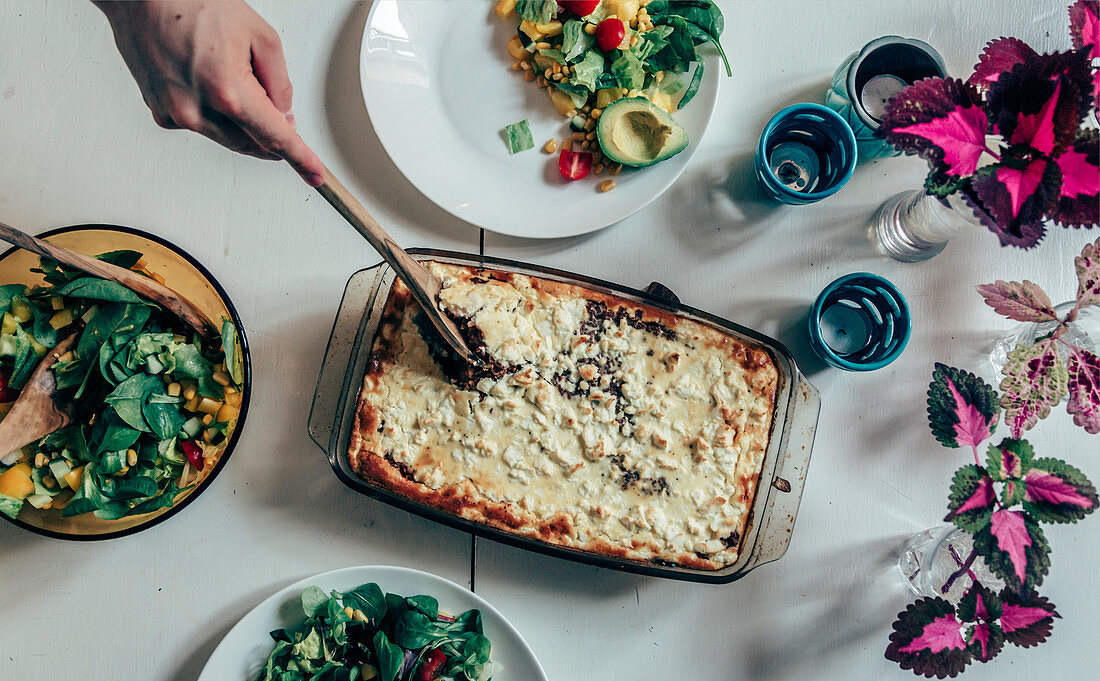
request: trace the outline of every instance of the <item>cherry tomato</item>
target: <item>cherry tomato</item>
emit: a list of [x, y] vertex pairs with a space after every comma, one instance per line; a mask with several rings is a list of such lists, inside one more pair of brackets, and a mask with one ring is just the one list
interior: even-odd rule
[[617, 18], [612, 17], [603, 20], [597, 27], [596, 34], [596, 40], [601, 50], [608, 51], [618, 48], [622, 45], [625, 37], [625, 27], [622, 21]]
[[0, 372], [0, 403], [12, 402], [19, 396], [19, 391], [10, 388], [9, 385], [10, 375], [6, 372]]
[[180, 446], [193, 468], [200, 471], [204, 469], [204, 461], [202, 453], [202, 449], [195, 441], [181, 441]]
[[589, 152], [574, 152], [566, 149], [562, 149], [559, 159], [559, 171], [563, 178], [572, 181], [584, 178], [589, 172], [593, 163], [593, 155]]
[[599, 0], [558, 0], [558, 6], [580, 17], [587, 16], [593, 12], [599, 4]]
[[440, 668], [446, 661], [446, 655], [438, 649], [432, 649], [425, 654], [418, 669], [416, 679], [419, 681], [433, 681], [439, 676]]

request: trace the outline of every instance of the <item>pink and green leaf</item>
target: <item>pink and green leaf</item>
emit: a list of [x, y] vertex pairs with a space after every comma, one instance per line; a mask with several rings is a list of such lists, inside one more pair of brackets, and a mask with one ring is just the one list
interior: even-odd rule
[[956, 619], [953, 605], [940, 598], [923, 598], [909, 605], [907, 609], [899, 614], [890, 637], [890, 643], [885, 652], [886, 659], [896, 662], [903, 669], [909, 669], [917, 674], [940, 679], [957, 676], [973, 658], [963, 634], [963, 625]]
[[1019, 438], [1023, 432], [1034, 426], [1040, 418], [1047, 418], [1052, 407], [1056, 406], [1068, 389], [1068, 372], [1058, 352], [1056, 340], [1047, 339], [1032, 345], [1019, 345], [1008, 355], [1008, 361], [1003, 369], [1004, 378], [1001, 384], [1001, 405], [1005, 410], [1005, 420], [1014, 438]]
[[1057, 164], [1040, 157], [1032, 159], [1018, 159], [1006, 157], [1002, 163], [984, 167], [973, 176], [972, 184], [975, 194], [983, 207], [994, 219], [999, 229], [1017, 240], [1023, 241], [1024, 235], [1034, 231], [1033, 225], [1041, 223], [1045, 215], [1057, 205], [1060, 183], [1060, 170]]
[[1014, 66], [1027, 60], [1038, 57], [1038, 53], [1020, 39], [1008, 37], [1002, 37], [988, 42], [980, 57], [968, 82], [976, 86], [980, 89], [987, 87], [998, 79], [1000, 75], [1011, 70]]
[[1067, 388], [1069, 396], [1067, 410], [1072, 416], [1075, 424], [1081, 426], [1087, 432], [1093, 434], [1100, 433], [1100, 357], [1082, 348], [1074, 346], [1068, 348], [1067, 370], [1068, 378]]
[[1005, 581], [1006, 585], [1012, 588], [1034, 587], [1041, 583], [1049, 568], [1049, 546], [1038, 524], [1022, 512], [1002, 509], [993, 512], [987, 525], [974, 534], [974, 546], [991, 570]]
[[1039, 521], [1061, 523], [1076, 522], [1095, 510], [1098, 504], [1097, 490], [1082, 471], [1060, 460], [1052, 458], [1043, 458], [1033, 461], [1033, 468], [1026, 473], [1024, 480], [1025, 489], [1023, 499], [1024, 510]]
[[1061, 181], [1057, 203], [1048, 216], [1052, 220], [1066, 227], [1090, 227], [1100, 222], [1100, 130], [1091, 128], [1080, 131], [1074, 143], [1053, 161], [1058, 165]]
[[1008, 642], [1021, 647], [1032, 647], [1045, 641], [1050, 634], [1054, 617], [1061, 617], [1056, 611], [1055, 606], [1044, 597], [1039, 596], [1034, 590], [1029, 590], [1022, 595], [1014, 590], [1005, 588], [1000, 595], [1003, 606], [999, 624]]
[[992, 284], [983, 284], [976, 287], [986, 304], [998, 313], [1010, 319], [1026, 322], [1041, 322], [1058, 321], [1052, 302], [1046, 293], [1039, 285], [1027, 280], [1020, 282], [1008, 282], [999, 280]]
[[880, 129], [888, 141], [901, 151], [923, 157], [935, 171], [951, 176], [968, 176], [974, 173], [982, 154], [987, 152], [986, 140], [989, 124], [975, 87], [954, 79], [933, 78], [921, 80], [905, 89], [890, 100]]
[[996, 494], [992, 480], [984, 469], [974, 464], [967, 464], [956, 471], [952, 481], [948, 503], [949, 512], [943, 520], [952, 523], [961, 529], [974, 533], [988, 526], [996, 501]]
[[996, 481], [1003, 481], [1011, 479], [1021, 479], [1031, 467], [1034, 456], [1034, 450], [1030, 443], [1025, 440], [1006, 438], [999, 444], [989, 446], [987, 456], [987, 472]]
[[928, 390], [927, 411], [931, 430], [936, 439], [947, 447], [975, 447], [990, 437], [995, 429], [999, 414], [997, 395], [993, 388], [972, 373], [937, 363]]
[[965, 629], [965, 636], [969, 649], [976, 659], [983, 662], [990, 661], [1004, 646], [1004, 636], [998, 623], [1002, 613], [1001, 601], [996, 594], [978, 583], [974, 583], [961, 598], [956, 608], [958, 620], [971, 625]]
[[1085, 245], [1080, 255], [1074, 260], [1078, 283], [1076, 298], [1078, 308], [1094, 305], [1100, 305], [1100, 238], [1093, 243]]
[[1082, 121], [1089, 111], [1092, 97], [1089, 59], [1082, 51], [1070, 51], [1043, 55], [1026, 59], [1015, 65], [990, 85], [986, 107], [997, 130], [1012, 146], [1025, 145], [1049, 157], [1057, 156], [1073, 142]]

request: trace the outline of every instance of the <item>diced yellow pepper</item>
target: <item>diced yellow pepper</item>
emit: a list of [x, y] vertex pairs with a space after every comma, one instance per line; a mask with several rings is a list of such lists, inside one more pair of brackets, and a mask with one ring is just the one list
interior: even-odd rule
[[199, 398], [196, 394], [194, 396], [186, 400], [182, 408], [193, 413], [198, 411]]
[[11, 310], [12, 314], [18, 322], [23, 323], [29, 320], [33, 314], [29, 304], [23, 298], [17, 298], [11, 301]]
[[532, 22], [527, 20], [522, 20], [518, 29], [524, 33], [533, 40], [538, 40], [545, 36], [539, 31], [536, 25]]
[[54, 296], [49, 299], [51, 306], [54, 311], [59, 311], [65, 308], [63, 297], [59, 296]]
[[221, 407], [223, 403], [206, 397], [200, 397], [197, 407], [197, 411], [212, 415], [216, 414]]
[[507, 49], [510, 55], [515, 59], [520, 60], [527, 59], [530, 55], [524, 47], [518, 36], [514, 36], [507, 42]]
[[603, 109], [609, 104], [623, 97], [625, 93], [625, 88], [603, 88], [596, 91], [596, 108]]
[[0, 332], [6, 335], [15, 334], [19, 324], [18, 320], [11, 314], [6, 311], [3, 315], [2, 322], [0, 322]]
[[28, 334], [28, 340], [30, 341], [32, 348], [37, 356], [40, 358], [44, 357], [48, 353], [48, 348], [37, 341], [35, 337], [31, 334]]
[[0, 493], [9, 497], [22, 500], [34, 493], [35, 486], [31, 476], [31, 466], [24, 462], [15, 465], [0, 475]]
[[53, 329], [58, 330], [72, 323], [73, 319], [73, 314], [71, 310], [67, 309], [61, 309], [50, 318], [49, 323]]
[[240, 392], [236, 391], [230, 391], [227, 389], [225, 393], [225, 404], [226, 404], [238, 409], [241, 405], [242, 401], [242, 396]]
[[570, 112], [577, 110], [570, 95], [554, 86], [548, 89], [549, 95], [558, 113], [564, 116]]
[[221, 408], [219, 409], [215, 418], [217, 422], [229, 422], [238, 416], [238, 409], [228, 404], [223, 404]]
[[68, 474], [64, 476], [64, 481], [72, 490], [77, 491], [81, 484], [85, 466], [82, 465], [71, 470]]
[[536, 24], [535, 29], [546, 37], [560, 35], [563, 31], [563, 25], [561, 21], [555, 19], [545, 24]]

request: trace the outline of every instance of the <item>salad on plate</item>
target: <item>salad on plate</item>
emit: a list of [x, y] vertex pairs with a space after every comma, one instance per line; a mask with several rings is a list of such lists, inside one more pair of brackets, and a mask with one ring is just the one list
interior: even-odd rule
[[[567, 180], [580, 180], [590, 173], [617, 175], [623, 167], [645, 167], [664, 161], [684, 150], [691, 140], [673, 115], [692, 101], [702, 82], [705, 63], [697, 50], [706, 44], [714, 44], [725, 65], [727, 75], [732, 74], [719, 40], [724, 27], [723, 14], [711, 0], [499, 0], [494, 11], [504, 21], [518, 21], [516, 33], [508, 39], [507, 51], [514, 60], [512, 68], [546, 91], [556, 111], [569, 120], [569, 132], [561, 142], [552, 138], [542, 147], [547, 154], [559, 153], [559, 173]], [[505, 126], [504, 137], [512, 154], [536, 146], [527, 119]], [[614, 180], [605, 180], [599, 188], [605, 192], [614, 187]]]
[[376, 583], [370, 582], [343, 593], [335, 590], [327, 593], [315, 585], [302, 590], [301, 604], [306, 619], [300, 626], [270, 632], [276, 644], [256, 681], [490, 681], [497, 666], [490, 660], [491, 644], [484, 634], [480, 610], [472, 609], [453, 617], [441, 612], [436, 598], [426, 595], [405, 596], [384, 592]]
[[[43, 357], [64, 338], [77, 333], [76, 345], [59, 356], [52, 367], [60, 403], [68, 404], [72, 417], [69, 424], [16, 451], [0, 453], [0, 512], [15, 518], [28, 507], [58, 511], [66, 518], [88, 513], [109, 521], [172, 507], [179, 495], [199, 483], [213, 468], [236, 423], [242, 399], [243, 365], [235, 325], [223, 319], [220, 339], [206, 339], [191, 331], [173, 314], [115, 282], [100, 279], [42, 257], [38, 271], [44, 275], [44, 285], [29, 287], [19, 284], [0, 285], [0, 418], [7, 413]], [[98, 259], [139, 272], [164, 283], [160, 276], [147, 270], [141, 253], [126, 250], [101, 254]]]

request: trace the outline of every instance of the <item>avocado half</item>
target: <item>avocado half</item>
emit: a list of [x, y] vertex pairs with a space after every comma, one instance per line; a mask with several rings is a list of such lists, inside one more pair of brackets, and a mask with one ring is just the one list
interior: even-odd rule
[[607, 105], [599, 119], [597, 130], [598, 138], [603, 154], [611, 160], [626, 166], [639, 167], [649, 166], [670, 158], [687, 147], [689, 141], [686, 131], [674, 120], [670, 114], [644, 97], [620, 98]]

